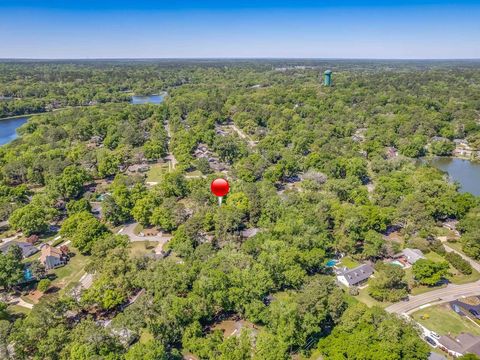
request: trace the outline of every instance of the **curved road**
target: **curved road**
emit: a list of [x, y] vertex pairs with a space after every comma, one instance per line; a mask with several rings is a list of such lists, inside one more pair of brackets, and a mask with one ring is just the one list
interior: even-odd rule
[[[414, 296], [409, 296], [409, 301], [402, 301], [391, 305], [385, 309], [385, 310], [391, 313], [403, 314], [401, 313], [410, 314], [424, 306], [432, 304], [438, 304], [452, 301], [459, 298], [480, 295], [480, 279], [479, 281], [461, 285], [449, 284], [447, 287]], [[474, 269], [480, 272], [480, 264], [467, 256], [449, 247], [448, 245], [444, 244], [444, 246], [447, 252], [456, 252], [471, 264]]]
[[391, 313], [404, 314], [402, 313], [408, 314], [414, 312], [424, 305], [433, 304], [438, 304], [452, 301], [462, 297], [467, 297], [476, 295], [480, 295], [480, 281], [461, 285], [449, 284], [447, 287], [414, 296], [409, 296], [409, 301], [404, 301], [393, 304], [386, 308], [385, 310]]

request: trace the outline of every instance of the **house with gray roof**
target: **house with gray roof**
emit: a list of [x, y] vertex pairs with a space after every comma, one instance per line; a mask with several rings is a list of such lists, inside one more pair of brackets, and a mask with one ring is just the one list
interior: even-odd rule
[[6, 254], [13, 245], [16, 245], [21, 249], [23, 258], [27, 258], [31, 256], [39, 251], [39, 249], [31, 244], [26, 242], [11, 241], [1, 246], [0, 247], [0, 251], [5, 254]]
[[480, 337], [467, 333], [462, 333], [455, 339], [447, 335], [442, 336], [438, 339], [439, 347], [445, 351], [452, 356], [457, 357], [467, 354], [474, 354], [480, 356]]
[[345, 269], [340, 271], [337, 276], [337, 280], [341, 283], [348, 287], [361, 285], [360, 284], [367, 281], [374, 272], [373, 268], [367, 264], [363, 264], [359, 266], [352, 269]]
[[395, 257], [403, 257], [405, 261], [412, 265], [417, 261], [421, 259], [425, 259], [425, 257], [422, 251], [418, 249], [406, 248], [398, 255]]

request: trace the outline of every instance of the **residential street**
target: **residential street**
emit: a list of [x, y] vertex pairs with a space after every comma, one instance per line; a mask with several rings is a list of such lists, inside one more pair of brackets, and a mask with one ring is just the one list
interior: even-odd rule
[[[409, 296], [409, 301], [403, 301], [393, 304], [385, 309], [386, 311], [399, 314], [405, 313], [409, 314], [417, 310], [421, 307], [433, 303], [439, 304], [452, 301], [462, 297], [480, 295], [480, 281], [461, 285], [449, 284], [447, 287], [414, 296]], [[461, 253], [453, 249], [444, 243], [444, 246], [447, 252], [456, 252], [469, 262], [475, 270], [480, 271], [480, 264], [476, 261]]]
[[462, 285], [449, 284], [447, 287], [436, 290], [430, 291], [426, 293], [414, 296], [409, 296], [409, 301], [403, 301], [393, 304], [385, 309], [387, 312], [400, 314], [405, 313], [409, 314], [417, 310], [424, 305], [433, 303], [438, 304], [452, 301], [462, 297], [466, 297], [480, 295], [480, 281]]
[[161, 231], [158, 235], [152, 236], [145, 236], [135, 235], [134, 230], [137, 225], [137, 223], [132, 223], [123, 227], [118, 233], [119, 234], [128, 236], [132, 242], [140, 242], [147, 241], [158, 242], [162, 244], [162, 245], [169, 241], [170, 240], [172, 236], [170, 235], [164, 235]]

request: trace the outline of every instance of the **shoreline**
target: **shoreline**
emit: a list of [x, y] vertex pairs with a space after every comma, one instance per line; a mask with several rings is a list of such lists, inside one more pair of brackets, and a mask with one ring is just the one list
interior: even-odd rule
[[[11, 116], [7, 117], [0, 118], [0, 121], [15, 119], [22, 118], [28, 118], [32, 116], [50, 113], [58, 111], [66, 110], [74, 108], [92, 107], [101, 105], [106, 104], [110, 104], [127, 103], [132, 104], [130, 99], [130, 101], [128, 102], [111, 102], [99, 104], [91, 105], [87, 105], [71, 106], [55, 109], [48, 111], [39, 112], [27, 114]], [[168, 95], [168, 91], [163, 91], [158, 94], [154, 94], [141, 96], [142, 95], [132, 95], [132, 97], [135, 96], [143, 97], [154, 96], [161, 96], [162, 98], [161, 102], [163, 102], [165, 97]]]

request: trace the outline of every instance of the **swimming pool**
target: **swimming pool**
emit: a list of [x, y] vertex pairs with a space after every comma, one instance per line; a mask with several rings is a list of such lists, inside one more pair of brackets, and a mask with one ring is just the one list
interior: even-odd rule
[[327, 268], [328, 267], [334, 267], [337, 263], [338, 261], [334, 259], [332, 259], [330, 260], [326, 263]]
[[404, 266], [400, 261], [396, 260], [392, 261], [391, 260], [390, 264], [396, 265], [401, 267], [404, 268]]
[[26, 281], [30, 281], [34, 279], [34, 277], [30, 268], [26, 268], [26, 270], [25, 268], [23, 273], [24, 277], [25, 282]]

